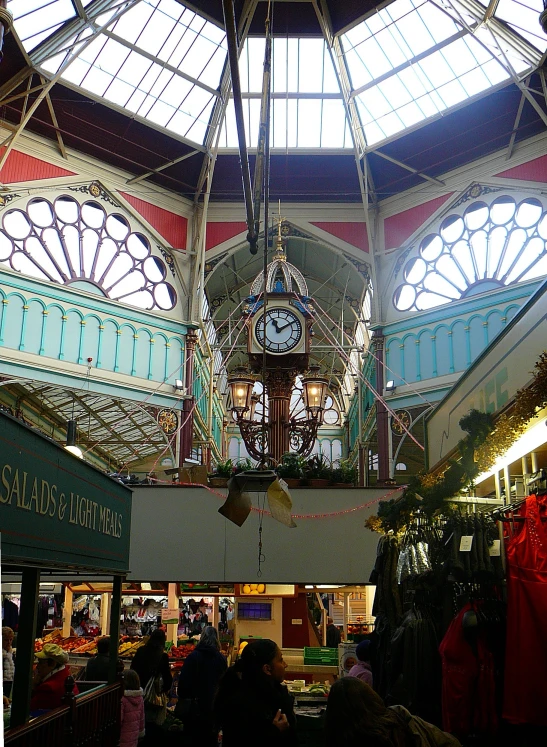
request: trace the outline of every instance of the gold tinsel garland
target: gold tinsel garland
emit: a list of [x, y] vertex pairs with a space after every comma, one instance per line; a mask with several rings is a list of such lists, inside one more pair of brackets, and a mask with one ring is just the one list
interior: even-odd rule
[[480, 474], [488, 471], [507, 451], [513, 444], [525, 431], [530, 420], [542, 409], [547, 405], [547, 353], [544, 351], [536, 363], [532, 381], [529, 386], [518, 391], [510, 413], [501, 415], [497, 420], [494, 428], [482, 444], [475, 450], [475, 459]]
[[[518, 391], [510, 411], [499, 416], [493, 428], [486, 436], [483, 441], [476, 446], [473, 459], [475, 468], [473, 471], [475, 475], [488, 472], [526, 430], [528, 424], [536, 414], [547, 406], [547, 352], [544, 351], [536, 362], [531, 383], [526, 387]], [[448, 464], [443, 473], [418, 475], [418, 493], [420, 488], [425, 492], [435, 490], [440, 494], [439, 500], [443, 500], [444, 483], [450, 468]], [[388, 521], [380, 516], [374, 516], [365, 521], [365, 526], [373, 531], [384, 532], [389, 528], [394, 529], [393, 520], [390, 526]], [[413, 510], [412, 505], [405, 508], [406, 490], [401, 499], [391, 503], [396, 503], [401, 514], [401, 519], [405, 515], [410, 516]], [[469, 477], [460, 489], [465, 490], [473, 484], [473, 479]], [[447, 497], [453, 497], [454, 493]]]

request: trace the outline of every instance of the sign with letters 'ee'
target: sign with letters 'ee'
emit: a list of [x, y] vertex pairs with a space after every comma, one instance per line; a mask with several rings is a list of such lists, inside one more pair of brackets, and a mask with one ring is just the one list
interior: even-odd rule
[[35, 564], [44, 567], [67, 566], [116, 573], [125, 573], [129, 566], [130, 523], [131, 517], [131, 491], [10, 416], [0, 412], [0, 527], [4, 564], [22, 562]]

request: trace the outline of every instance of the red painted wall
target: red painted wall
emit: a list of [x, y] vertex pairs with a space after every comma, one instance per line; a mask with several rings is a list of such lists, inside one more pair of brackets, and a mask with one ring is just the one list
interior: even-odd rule
[[547, 182], [547, 155], [543, 156], [521, 165], [517, 166], [496, 174], [497, 177], [503, 177], [533, 181], [543, 182]]
[[206, 245], [206, 250], [213, 248], [247, 230], [247, 224], [244, 222], [220, 222], [213, 221], [207, 222]]
[[143, 218], [169, 242], [174, 249], [182, 250], [186, 249], [187, 239], [187, 228], [188, 222], [187, 218], [176, 214], [147, 202], [130, 194], [121, 192], [121, 194], [139, 213]]
[[[317, 645], [317, 642], [310, 643], [310, 635], [309, 631], [307, 602], [305, 594], [300, 594], [296, 597], [292, 598], [283, 598], [282, 602], [282, 642], [283, 648], [303, 648], [304, 646]], [[296, 625], [292, 624], [292, 619], [298, 619], [302, 620], [302, 624]]]
[[[33, 180], [70, 176], [74, 175], [74, 172], [56, 166], [42, 160], [13, 149], [9, 154], [5, 164], [0, 171], [0, 182], [4, 184], [8, 184]], [[3, 154], [6, 148], [0, 148], [0, 158]]]
[[438, 209], [452, 196], [450, 194], [429, 201], [409, 210], [404, 211], [386, 219], [384, 224], [385, 238], [385, 245], [386, 249], [390, 249], [401, 246], [411, 234], [415, 231]]
[[366, 230], [366, 223], [362, 222], [312, 222], [311, 224], [356, 247], [365, 252], [369, 251], [367, 231]]

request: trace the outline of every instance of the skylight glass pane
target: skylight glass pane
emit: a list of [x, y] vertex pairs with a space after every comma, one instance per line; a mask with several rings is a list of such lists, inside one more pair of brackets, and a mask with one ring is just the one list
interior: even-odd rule
[[91, 68], [90, 64], [77, 57], [67, 69], [63, 77], [68, 81], [74, 83], [75, 85], [79, 85]]
[[[169, 129], [171, 120], [176, 133], [206, 133], [212, 106], [217, 97], [204, 87], [217, 90], [226, 60], [225, 33], [214, 24], [185, 7], [176, 0], [141, 0], [108, 27], [108, 22], [124, 3], [115, 3], [95, 20], [95, 28], [107, 24], [107, 32], [100, 34], [69, 66], [63, 76], [67, 81], [141, 116]], [[39, 34], [40, 40], [48, 36], [47, 24], [53, 26], [77, 15], [71, 0], [10, 0], [15, 17], [19, 19], [19, 33], [30, 39], [27, 50], [34, 48], [36, 40], [29, 37], [34, 33]], [[65, 57], [64, 52], [41, 64], [46, 72], [55, 73]], [[88, 28], [79, 32], [81, 41], [92, 32]], [[175, 117], [179, 106], [184, 107], [179, 117]], [[84, 7], [92, 1], [86, 0]]]
[[275, 99], [272, 103], [272, 116], [271, 120], [272, 124], [271, 131], [271, 145], [275, 148], [283, 148], [287, 147], [287, 101], [284, 99]]
[[499, 0], [495, 16], [509, 24], [512, 29], [513, 29], [543, 53], [547, 46], [547, 35], [543, 32], [539, 23], [539, 15], [544, 9], [542, 0]]
[[317, 100], [309, 100], [303, 99], [298, 102], [298, 147], [319, 147], [321, 143], [320, 139], [321, 133], [321, 101]]
[[23, 44], [25, 50], [29, 52], [50, 35], [63, 23], [76, 15], [74, 6], [70, 0], [23, 0], [11, 0], [7, 7], [12, 12], [16, 31]]
[[342, 101], [338, 100], [327, 99], [322, 101], [322, 120], [321, 147], [328, 148], [342, 148], [351, 145], [351, 141], [346, 142], [347, 133], [345, 109]]
[[112, 31], [124, 39], [131, 44], [135, 44], [144, 29], [154, 10], [152, 6], [144, 2], [140, 2], [129, 12], [124, 14], [112, 27]]
[[300, 39], [300, 51], [305, 55], [298, 67], [298, 92], [317, 93], [322, 92], [323, 84], [324, 50], [324, 41], [320, 39]]

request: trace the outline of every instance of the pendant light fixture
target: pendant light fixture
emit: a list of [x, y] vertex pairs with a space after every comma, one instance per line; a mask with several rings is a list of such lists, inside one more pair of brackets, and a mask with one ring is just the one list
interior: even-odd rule
[[67, 421], [67, 435], [65, 449], [82, 460], [83, 454], [82, 450], [78, 447], [77, 442], [77, 422], [74, 418]]

